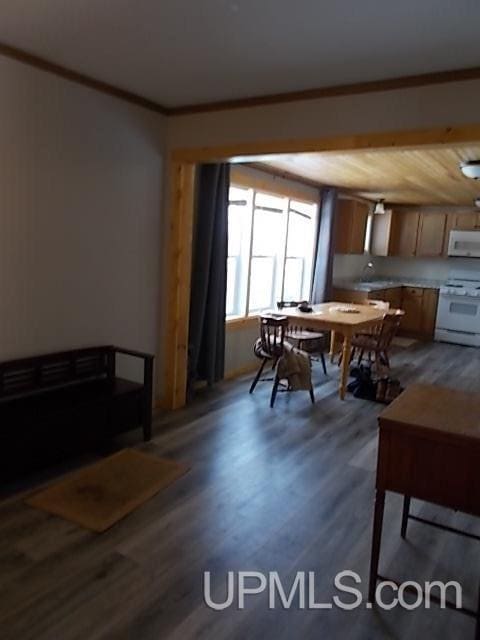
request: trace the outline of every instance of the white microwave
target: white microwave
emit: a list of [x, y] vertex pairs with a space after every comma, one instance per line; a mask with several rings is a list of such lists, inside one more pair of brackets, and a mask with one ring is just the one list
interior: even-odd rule
[[452, 230], [450, 233], [448, 247], [448, 256], [459, 257], [467, 257], [480, 258], [480, 231]]

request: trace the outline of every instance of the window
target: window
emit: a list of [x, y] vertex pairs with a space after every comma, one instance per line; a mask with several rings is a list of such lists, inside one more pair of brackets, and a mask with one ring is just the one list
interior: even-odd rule
[[228, 229], [227, 297], [226, 313], [227, 318], [241, 317], [258, 314], [266, 309], [274, 308], [278, 300], [295, 300], [308, 299], [310, 295], [317, 209], [317, 205], [313, 202], [294, 200], [284, 196], [243, 187], [232, 185], [229, 194]]

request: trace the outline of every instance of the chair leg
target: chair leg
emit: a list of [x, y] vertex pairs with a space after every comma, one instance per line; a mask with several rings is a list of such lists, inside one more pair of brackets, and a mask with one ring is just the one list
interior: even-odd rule
[[364, 352], [364, 351], [365, 350], [361, 349], [359, 355], [357, 362], [357, 363], [359, 367], [363, 358]]
[[277, 374], [275, 377], [273, 386], [272, 391], [270, 403], [270, 407], [273, 408], [280, 380]]
[[390, 368], [390, 363], [388, 353], [387, 351], [384, 351], [383, 354], [386, 366], [389, 368]]
[[265, 365], [267, 361], [267, 358], [264, 358], [251, 385], [249, 392], [251, 394], [252, 394], [262, 374]]
[[356, 347], [354, 347], [351, 349], [350, 360], [350, 364], [353, 360], [355, 355], [356, 349]]
[[313, 386], [311, 386], [309, 391], [312, 404], [316, 403], [315, 402], [315, 400]]
[[325, 358], [323, 352], [321, 352], [320, 355], [323, 371], [326, 376], [327, 374], [327, 372]]

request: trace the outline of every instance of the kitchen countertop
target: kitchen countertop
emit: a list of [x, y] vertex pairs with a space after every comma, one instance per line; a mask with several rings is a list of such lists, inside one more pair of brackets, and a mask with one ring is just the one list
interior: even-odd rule
[[444, 281], [436, 280], [413, 278], [396, 278], [381, 277], [367, 282], [362, 282], [358, 280], [339, 280], [334, 282], [334, 288], [348, 290], [370, 292], [403, 286], [434, 289], [439, 289], [442, 285]]

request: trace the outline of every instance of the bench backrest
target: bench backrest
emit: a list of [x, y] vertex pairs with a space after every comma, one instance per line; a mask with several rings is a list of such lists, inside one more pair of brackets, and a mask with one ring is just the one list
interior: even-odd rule
[[88, 380], [113, 378], [115, 374], [115, 352], [112, 346], [103, 346], [75, 350], [50, 354], [4, 362], [0, 363], [0, 398], [30, 394], [46, 389], [78, 383]]

